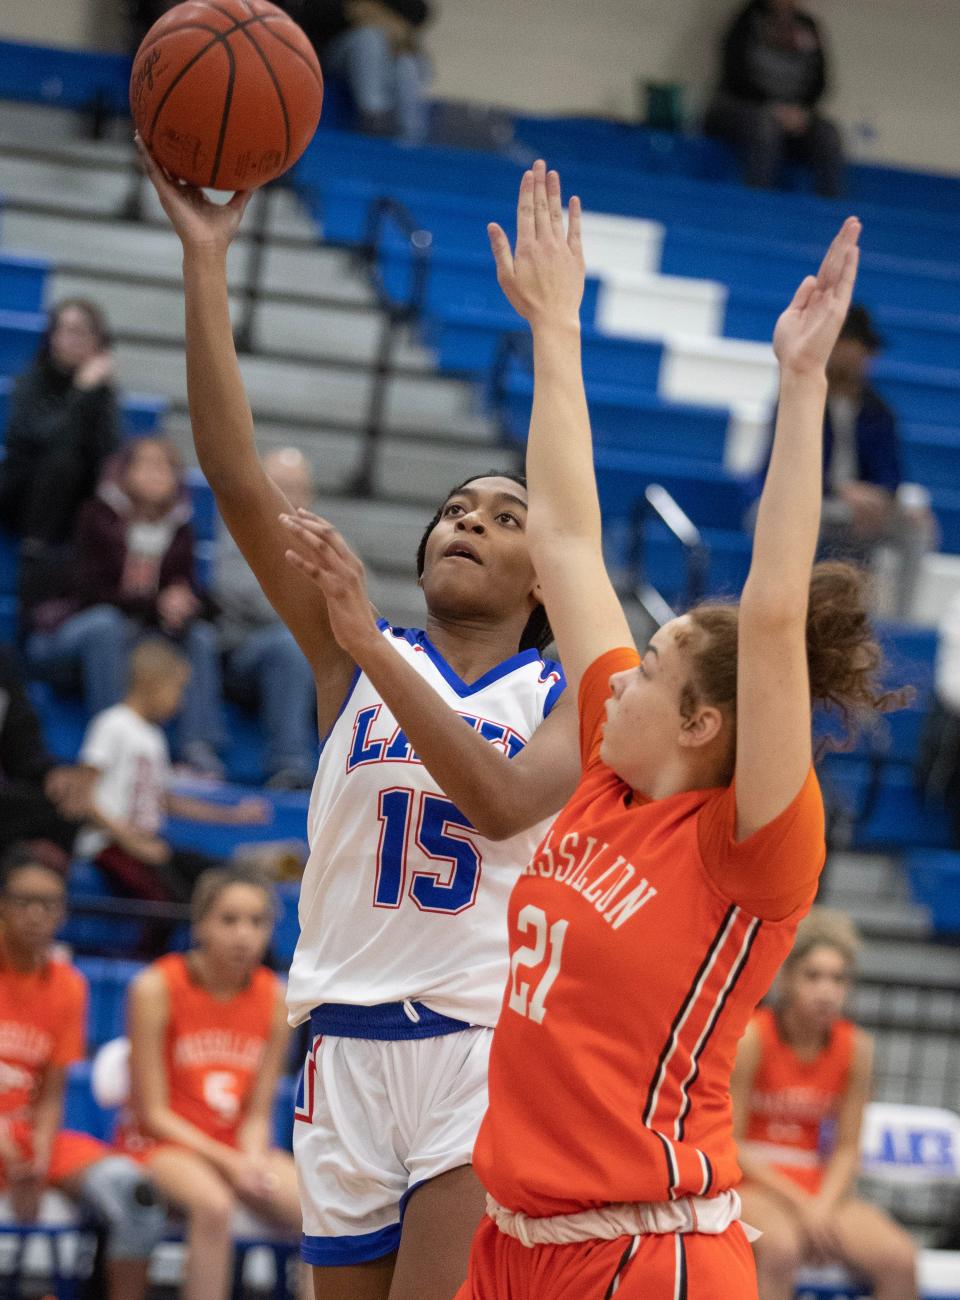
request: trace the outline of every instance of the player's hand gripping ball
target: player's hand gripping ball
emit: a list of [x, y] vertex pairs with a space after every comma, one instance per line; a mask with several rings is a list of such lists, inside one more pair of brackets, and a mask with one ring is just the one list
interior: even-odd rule
[[249, 190], [276, 178], [293, 165], [310, 142], [320, 118], [324, 85], [317, 55], [303, 30], [270, 0], [186, 0], [165, 13], [147, 33], [134, 59], [130, 85], [130, 104], [136, 128], [150, 153], [170, 174], [193, 185], [224, 190]]

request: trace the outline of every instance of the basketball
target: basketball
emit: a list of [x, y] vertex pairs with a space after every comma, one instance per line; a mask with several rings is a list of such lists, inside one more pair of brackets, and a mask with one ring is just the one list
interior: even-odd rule
[[130, 105], [136, 127], [148, 150], [169, 173], [193, 185], [223, 190], [251, 189], [284, 173], [300, 157], [313, 135], [319, 120], [323, 95], [322, 75], [315, 51], [301, 28], [270, 0], [186, 0], [165, 13], [146, 34], [134, 58], [130, 84]]

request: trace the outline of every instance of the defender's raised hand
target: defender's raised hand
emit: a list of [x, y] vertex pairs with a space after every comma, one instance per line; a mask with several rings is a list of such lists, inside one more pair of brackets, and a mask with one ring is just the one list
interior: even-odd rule
[[280, 520], [290, 535], [290, 547], [285, 554], [286, 561], [318, 586], [324, 595], [331, 629], [340, 647], [353, 657], [358, 658], [364, 646], [380, 640], [374, 612], [367, 593], [363, 564], [333, 525], [316, 514], [300, 509], [296, 515], [282, 515]]
[[858, 242], [862, 226], [857, 218], [851, 216], [844, 223], [827, 252], [816, 276], [807, 276], [799, 287], [790, 305], [779, 318], [774, 333], [773, 346], [782, 370], [798, 374], [814, 374], [824, 370], [849, 309], [859, 261]]
[[496, 264], [498, 281], [507, 299], [518, 313], [532, 324], [542, 320], [578, 320], [584, 287], [585, 273], [581, 239], [581, 211], [579, 199], [574, 195], [569, 201], [568, 230], [564, 230], [561, 186], [558, 172], [547, 170], [544, 161], [538, 161], [522, 178], [518, 200], [516, 245], [512, 253], [508, 236], [497, 223], [489, 223], [488, 234]]

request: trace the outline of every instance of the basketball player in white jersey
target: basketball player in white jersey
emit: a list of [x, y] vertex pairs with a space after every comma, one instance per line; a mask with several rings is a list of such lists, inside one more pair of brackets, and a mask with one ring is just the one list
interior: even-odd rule
[[[311, 850], [300, 903], [301, 935], [289, 980], [291, 1022], [312, 1021], [312, 1041], [296, 1113], [295, 1144], [304, 1218], [303, 1256], [313, 1265], [317, 1300], [448, 1300], [465, 1276], [470, 1240], [483, 1212], [483, 1195], [469, 1165], [473, 1143], [486, 1101], [486, 1058], [506, 976], [506, 904], [512, 884], [579, 777], [575, 702], [563, 697], [560, 669], [539, 657], [549, 635], [524, 537], [526, 493], [521, 481], [495, 474], [468, 480], [447, 499], [429, 527], [417, 559], [427, 606], [425, 632], [380, 627], [387, 660], [372, 659], [363, 674], [335, 637], [322, 591], [287, 553], [310, 562], [301, 524], [261, 466], [232, 338], [225, 257], [246, 205], [244, 194], [221, 206], [168, 179], [141, 149], [148, 173], [183, 244], [189, 405], [197, 454], [229, 530], [315, 671], [322, 750], [308, 818]], [[450, 704], [449, 726], [399, 730], [389, 700], [411, 702], [418, 690], [436, 691]], [[441, 790], [428, 771], [455, 771], [464, 740], [462, 769]]]

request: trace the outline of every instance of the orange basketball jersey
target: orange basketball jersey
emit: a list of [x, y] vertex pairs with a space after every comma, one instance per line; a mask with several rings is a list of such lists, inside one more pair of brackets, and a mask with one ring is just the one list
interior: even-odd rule
[[813, 1060], [805, 1061], [781, 1038], [775, 1014], [770, 1008], [760, 1008], [754, 1017], [761, 1041], [761, 1057], [751, 1091], [745, 1141], [752, 1155], [764, 1160], [814, 1194], [819, 1189], [824, 1162], [832, 1150], [834, 1130], [840, 1107], [848, 1086], [855, 1045], [856, 1027], [844, 1019], [833, 1024], [828, 1044]]
[[[172, 953], [154, 963], [168, 986], [170, 1011], [164, 1046], [170, 1108], [214, 1139], [235, 1146], [237, 1131], [244, 1119], [249, 1096], [271, 1032], [279, 990], [279, 979], [265, 967], [257, 967], [245, 989], [227, 1001], [215, 998], [194, 980], [186, 956]], [[131, 1119], [120, 1134], [121, 1144], [130, 1149], [148, 1145]]]
[[[581, 745], [584, 767], [581, 782], [513, 891], [509, 908], [510, 976], [492, 1046], [488, 1110], [476, 1143], [474, 1163], [482, 1182], [501, 1205], [535, 1216], [550, 1216], [615, 1202], [652, 1202], [724, 1191], [739, 1182], [728, 1082], [737, 1042], [793, 941], [797, 923], [812, 901], [825, 854], [822, 799], [812, 771], [792, 803], [775, 821], [740, 844], [734, 840], [735, 798], [731, 788], [692, 791], [655, 801], [635, 794], [598, 756], [611, 673], [638, 666], [635, 650], [616, 650], [603, 655], [585, 672], [580, 691]], [[763, 896], [763, 913], [777, 915], [777, 899], [787, 900], [777, 922], [761, 920], [743, 905], [743, 898]], [[740, 902], [729, 881], [745, 883]]]
[[84, 1058], [87, 984], [80, 972], [66, 962], [50, 959], [37, 971], [26, 973], [15, 970], [5, 960], [0, 938], [0, 1116], [26, 1118], [43, 1072], [49, 1067], [65, 1067]]

